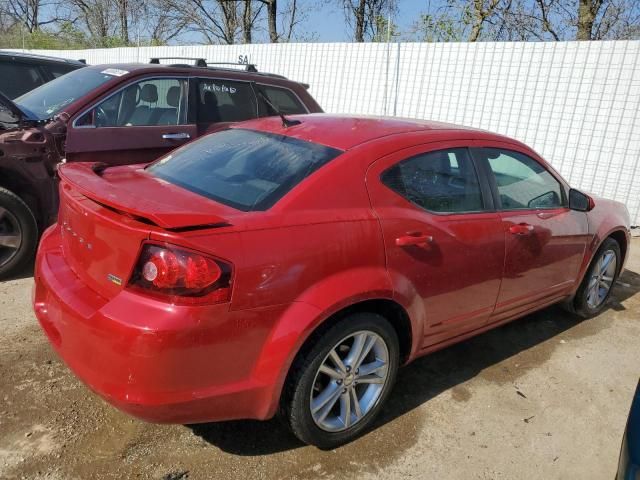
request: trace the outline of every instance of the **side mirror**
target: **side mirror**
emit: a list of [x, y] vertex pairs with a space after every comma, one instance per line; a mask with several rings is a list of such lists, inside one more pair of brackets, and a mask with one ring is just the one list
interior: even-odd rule
[[571, 188], [569, 192], [569, 208], [573, 210], [586, 212], [591, 210], [594, 208], [595, 204], [594, 200], [590, 196], [579, 191], [575, 189]]

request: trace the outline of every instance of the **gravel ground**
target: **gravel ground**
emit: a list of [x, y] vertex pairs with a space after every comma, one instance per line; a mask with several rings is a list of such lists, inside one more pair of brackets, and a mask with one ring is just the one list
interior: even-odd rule
[[628, 268], [616, 287], [611, 308], [595, 319], [580, 321], [555, 306], [422, 359], [401, 370], [395, 391], [376, 428], [364, 437], [342, 448], [326, 452], [299, 444], [276, 420], [265, 422], [245, 421], [192, 426], [147, 424], [120, 413], [87, 390], [56, 357], [39, 328], [30, 308], [31, 277], [0, 283], [0, 457], [0, 478], [57, 479], [109, 479], [302, 478], [372, 478], [503, 479], [526, 478], [563, 479], [613, 479], [620, 443], [633, 392], [640, 375], [640, 238], [635, 238]]

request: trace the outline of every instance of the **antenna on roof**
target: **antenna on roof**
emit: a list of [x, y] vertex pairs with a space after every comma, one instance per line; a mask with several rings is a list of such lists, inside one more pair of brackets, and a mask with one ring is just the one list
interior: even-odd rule
[[273, 104], [261, 90], [258, 86], [256, 89], [258, 96], [275, 112], [279, 115], [282, 121], [283, 128], [287, 128], [293, 126], [303, 123], [299, 120], [289, 119], [277, 108]]

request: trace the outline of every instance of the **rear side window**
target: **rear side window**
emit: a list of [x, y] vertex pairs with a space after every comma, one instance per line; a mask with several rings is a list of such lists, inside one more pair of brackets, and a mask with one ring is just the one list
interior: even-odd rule
[[449, 213], [483, 211], [484, 206], [477, 174], [466, 148], [457, 148], [453, 149], [437, 151], [421, 154], [399, 162], [383, 173], [381, 179], [384, 184], [404, 197], [411, 202], [428, 211], [439, 213]]
[[304, 179], [343, 152], [336, 149], [286, 136], [241, 129], [231, 129], [205, 136], [175, 151], [147, 168], [150, 173], [162, 179], [196, 193], [242, 211], [267, 210]]
[[41, 75], [37, 66], [24, 63], [14, 62], [0, 62], [0, 91], [6, 96], [12, 99], [17, 97], [45, 83], [45, 79]]
[[232, 81], [221, 79], [199, 79], [197, 95], [197, 123], [236, 122], [257, 118], [257, 108], [253, 91], [249, 83]]
[[[267, 98], [271, 104], [283, 114], [304, 114], [308, 111], [295, 94], [291, 90], [271, 86], [261, 85], [256, 86]], [[262, 99], [260, 99], [260, 116], [273, 116], [278, 114], [269, 104]]]

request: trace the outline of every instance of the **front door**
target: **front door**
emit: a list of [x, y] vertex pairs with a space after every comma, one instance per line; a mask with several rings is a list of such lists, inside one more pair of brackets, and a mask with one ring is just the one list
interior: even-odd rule
[[381, 222], [387, 256], [388, 268], [397, 294], [407, 303], [418, 306], [417, 314], [423, 318], [425, 326], [423, 347], [435, 344], [454, 336], [484, 326], [493, 311], [500, 287], [504, 258], [504, 237], [500, 216], [494, 211], [488, 185], [482, 185], [467, 148], [459, 143], [438, 143], [415, 147], [392, 154], [375, 162], [367, 173], [367, 183], [373, 206]]
[[474, 157], [488, 172], [505, 234], [505, 269], [495, 314], [499, 316], [510, 316], [523, 312], [532, 307], [551, 302], [570, 291], [574, 286], [586, 247], [588, 228], [586, 213], [568, 209], [565, 190], [561, 182], [541, 163], [522, 152], [498, 146], [472, 149]]
[[187, 78], [157, 77], [138, 80], [109, 94], [90, 109], [70, 121], [67, 133], [65, 152], [67, 161], [82, 161], [103, 162], [114, 165], [150, 162], [197, 136], [195, 121], [191, 121], [188, 109], [188, 82]]

